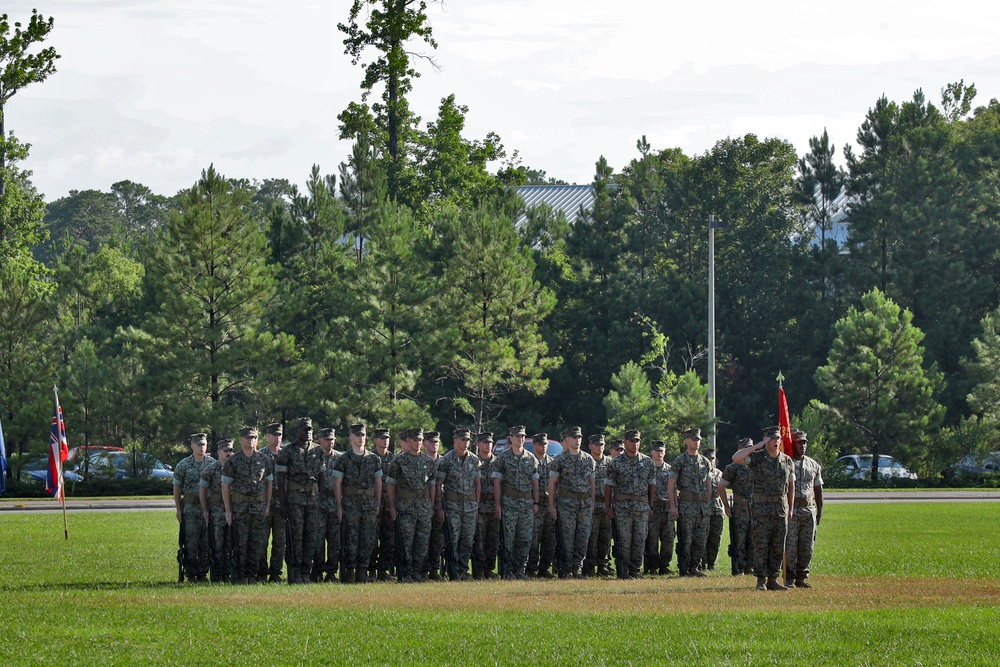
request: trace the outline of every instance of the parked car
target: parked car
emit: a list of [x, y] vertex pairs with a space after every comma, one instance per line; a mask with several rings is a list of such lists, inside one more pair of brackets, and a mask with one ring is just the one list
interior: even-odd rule
[[[20, 475], [26, 475], [25, 481], [38, 481], [43, 483], [47, 483], [48, 463], [47, 458], [43, 458], [38, 460], [27, 463], [20, 469]], [[82, 480], [82, 476], [70, 470], [63, 469], [63, 478], [64, 482], [78, 482]]]
[[[103, 478], [122, 479], [132, 478], [133, 464], [132, 454], [123, 450], [117, 451], [100, 451], [89, 454], [86, 468], [83, 460], [79, 461], [72, 470], [78, 474], [83, 475], [85, 470], [87, 475]], [[173, 477], [172, 468], [148, 454], [140, 452], [136, 454], [136, 464], [139, 477], [145, 477], [155, 479], [168, 479]]]
[[970, 454], [951, 466], [949, 472], [954, 475], [973, 477], [980, 477], [985, 474], [996, 473], [1000, 472], [1000, 452], [989, 452], [984, 454]]
[[[833, 465], [830, 472], [834, 475], [841, 474], [849, 478], [864, 480], [871, 479], [872, 455], [868, 454], [861, 455], [848, 455], [838, 458]], [[898, 478], [903, 479], [917, 479], [917, 475], [909, 471], [897, 460], [891, 456], [879, 455], [879, 474], [882, 479]]]

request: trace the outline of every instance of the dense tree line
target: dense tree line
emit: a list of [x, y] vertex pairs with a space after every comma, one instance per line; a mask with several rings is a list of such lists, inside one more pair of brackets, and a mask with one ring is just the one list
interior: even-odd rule
[[[947, 86], [937, 107], [919, 91], [904, 104], [881, 99], [870, 109], [841, 171], [825, 130], [800, 157], [788, 142], [749, 135], [725, 139], [697, 156], [638, 140], [636, 157], [617, 171], [602, 157], [595, 162], [593, 209], [573, 221], [547, 208], [525, 211], [512, 186], [555, 180], [509, 156], [495, 133], [474, 141], [464, 136], [466, 108], [449, 95], [426, 126], [407, 109], [406, 97], [416, 73], [407, 40], [435, 46], [420, 2], [391, 3], [359, 25], [367, 2], [357, 1], [343, 27], [348, 53], [359, 63], [368, 48], [379, 54], [366, 65], [362, 97], [341, 114], [341, 132], [355, 147], [334, 175], [314, 166], [302, 190], [284, 180], [233, 180], [208, 166], [189, 190], [164, 196], [130, 180], [44, 202], [21, 165], [28, 151], [11, 135], [4, 137], [0, 224], [0, 408], [8, 449], [23, 461], [45, 448], [52, 385], [57, 382], [75, 442], [123, 446], [172, 459], [187, 433], [207, 428], [214, 436], [231, 435], [239, 425], [309, 415], [324, 425], [344, 426], [357, 419], [399, 428], [416, 424], [501, 431], [514, 422], [552, 433], [569, 424], [613, 432], [631, 426], [667, 440], [689, 425], [716, 430], [723, 453], [777, 419], [777, 374], [782, 372], [796, 422], [808, 430], [820, 459], [855, 450], [896, 455], [925, 474], [938, 472], [966, 451], [997, 449], [997, 279], [1000, 272], [1000, 102], [974, 108], [975, 88], [960, 83]], [[708, 216], [729, 224], [716, 235], [718, 423], [711, 423], [706, 386]], [[850, 234], [845, 246], [828, 235], [840, 193], [847, 193]], [[380, 86], [385, 94], [369, 108], [368, 95]]]

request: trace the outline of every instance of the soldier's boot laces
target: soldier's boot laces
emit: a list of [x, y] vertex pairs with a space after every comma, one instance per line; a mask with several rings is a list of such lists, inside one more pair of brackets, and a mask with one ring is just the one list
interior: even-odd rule
[[784, 591], [789, 589], [778, 582], [776, 577], [768, 577], [766, 585], [767, 590], [776, 591]]
[[766, 582], [766, 578], [758, 575], [757, 579], [756, 590], [761, 591], [767, 590]]

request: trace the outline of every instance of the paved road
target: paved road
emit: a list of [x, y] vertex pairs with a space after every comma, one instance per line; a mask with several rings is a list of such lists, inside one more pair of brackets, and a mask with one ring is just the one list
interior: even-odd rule
[[[1000, 502], [1000, 490], [914, 491], [857, 491], [827, 492], [823, 498], [826, 504], [855, 503], [946, 502]], [[66, 503], [68, 512], [106, 511], [172, 511], [174, 507], [172, 498], [166, 497], [160, 499], [68, 499]], [[31, 512], [44, 513], [61, 512], [61, 507], [56, 501], [44, 499], [0, 499], [0, 513], [10, 512], [17, 513]]]

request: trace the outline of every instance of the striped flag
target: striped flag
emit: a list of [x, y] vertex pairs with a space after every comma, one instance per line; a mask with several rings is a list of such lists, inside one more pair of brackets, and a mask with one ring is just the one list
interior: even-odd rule
[[64, 502], [64, 496], [62, 470], [62, 465], [68, 457], [68, 446], [63, 415], [58, 399], [58, 394], [54, 387], [55, 395], [55, 405], [50, 436], [50, 447], [48, 457], [48, 467], [46, 483], [46, 491], [50, 496]]
[[5, 445], [3, 434], [2, 423], [0, 423], [0, 496], [6, 491], [6, 477], [7, 465]]

